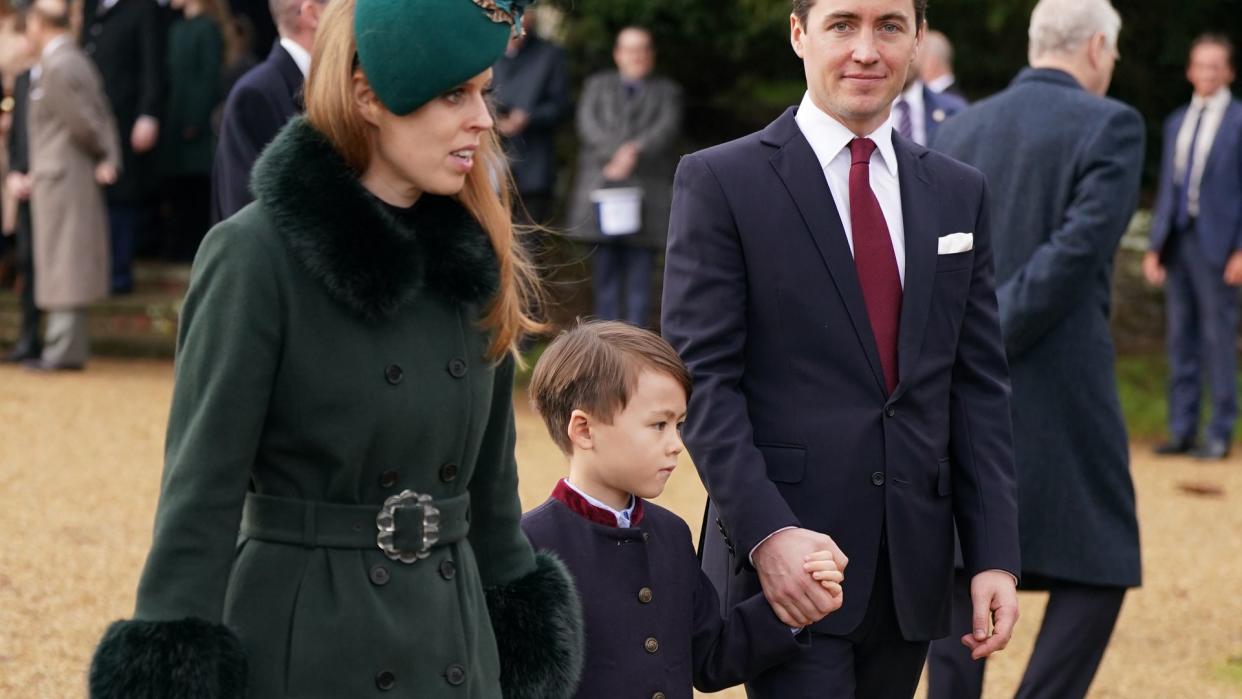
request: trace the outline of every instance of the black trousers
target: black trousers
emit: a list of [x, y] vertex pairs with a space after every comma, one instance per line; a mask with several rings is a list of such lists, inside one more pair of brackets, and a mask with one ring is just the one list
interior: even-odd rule
[[35, 303], [32, 226], [29, 202], [19, 202], [17, 212], [17, 220], [15, 233], [17, 266], [20, 277], [21, 291], [20, 299], [21, 309], [20, 333], [14, 349], [23, 354], [36, 358], [40, 356], [42, 349], [42, 340], [40, 332], [41, 313]]
[[[1125, 588], [1084, 585], [1052, 580], [1048, 581], [1049, 600], [1033, 653], [1015, 696], [1019, 699], [1080, 699], [1085, 696], [1107, 647], [1126, 592]], [[953, 627], [949, 637], [933, 642], [928, 659], [929, 699], [977, 699], [981, 696], [986, 661], [974, 661], [959, 639], [971, 631], [972, 610], [969, 577], [958, 570], [953, 599]]]
[[914, 696], [928, 648], [928, 643], [903, 640], [894, 608], [891, 575], [887, 550], [882, 547], [874, 585], [866, 613], [858, 628], [846, 636], [814, 635], [809, 649], [794, 660], [765, 672], [746, 686], [749, 699], [909, 699]]

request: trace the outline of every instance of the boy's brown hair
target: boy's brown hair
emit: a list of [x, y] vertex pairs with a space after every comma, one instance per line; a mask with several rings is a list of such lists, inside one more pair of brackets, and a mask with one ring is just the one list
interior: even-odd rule
[[529, 389], [532, 404], [542, 417], [554, 441], [567, 455], [573, 451], [567, 430], [573, 410], [582, 410], [608, 425], [617, 412], [624, 409], [637, 386], [638, 379], [643, 370], [651, 370], [669, 375], [681, 385], [689, 399], [692, 384], [689, 372], [673, 348], [660, 336], [647, 330], [618, 321], [586, 321], [559, 335], [544, 352], [535, 366]]

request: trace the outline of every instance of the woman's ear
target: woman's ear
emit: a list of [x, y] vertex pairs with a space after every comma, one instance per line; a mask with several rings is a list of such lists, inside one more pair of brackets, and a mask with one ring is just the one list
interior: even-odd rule
[[589, 450], [593, 449], [594, 441], [592, 430], [592, 418], [582, 410], [574, 410], [571, 414], [567, 428], [567, 434], [574, 449]]
[[363, 73], [356, 70], [353, 76], [353, 96], [355, 105], [363, 119], [372, 126], [378, 127], [381, 114], [382, 106]]

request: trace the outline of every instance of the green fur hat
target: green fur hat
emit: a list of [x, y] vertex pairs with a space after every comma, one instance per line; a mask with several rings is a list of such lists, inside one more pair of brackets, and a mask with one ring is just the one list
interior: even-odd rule
[[437, 96], [482, 72], [502, 56], [512, 31], [520, 31], [521, 15], [531, 0], [357, 0], [355, 14], [355, 32], [359, 60], [374, 92], [390, 111], [399, 115], [408, 114]]

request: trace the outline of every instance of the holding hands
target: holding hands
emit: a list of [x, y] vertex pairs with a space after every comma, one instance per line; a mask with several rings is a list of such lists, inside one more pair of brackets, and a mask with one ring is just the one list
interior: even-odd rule
[[758, 572], [764, 594], [779, 619], [790, 627], [804, 627], [816, 622], [840, 608], [843, 603], [843, 591], [841, 585], [848, 559], [830, 537], [821, 533], [798, 528], [776, 532], [754, 550], [753, 563]]

